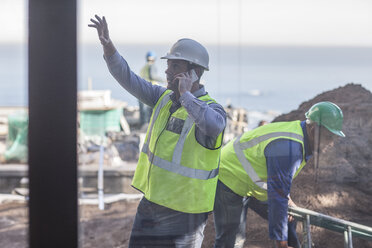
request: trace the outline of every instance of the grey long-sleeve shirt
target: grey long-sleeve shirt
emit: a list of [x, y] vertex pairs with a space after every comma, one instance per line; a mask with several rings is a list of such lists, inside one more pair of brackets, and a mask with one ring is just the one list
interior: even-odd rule
[[[178, 101], [176, 101], [174, 93], [172, 93], [171, 98], [173, 103], [170, 111], [178, 109], [182, 105], [186, 110], [195, 123], [196, 127], [196, 140], [202, 145], [208, 148], [214, 148], [215, 141], [218, 136], [224, 129], [226, 125], [226, 113], [221, 105], [216, 103], [208, 104], [196, 98], [206, 94], [207, 93], [202, 85], [200, 89], [192, 93], [187, 92], [182, 95]], [[105, 59], [110, 72], [113, 76], [120, 84], [124, 88], [130, 93], [144, 103], [153, 108], [158, 100], [167, 88], [158, 85], [154, 85], [140, 77], [130, 70], [130, 68], [125, 59], [116, 51], [113, 55]]]

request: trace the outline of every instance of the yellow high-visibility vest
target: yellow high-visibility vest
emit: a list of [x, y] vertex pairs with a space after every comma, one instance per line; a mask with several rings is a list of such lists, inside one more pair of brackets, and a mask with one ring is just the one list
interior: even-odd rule
[[[195, 135], [195, 124], [184, 107], [181, 107], [171, 114], [169, 110], [172, 104], [170, 97], [171, 90], [167, 90], [159, 99], [154, 108], [145, 140], [139, 159], [136, 171], [132, 182], [132, 186], [143, 192], [145, 198], [152, 202], [166, 207], [175, 210], [187, 213], [199, 213], [208, 212], [213, 210], [220, 156], [223, 132], [218, 136], [214, 149], [209, 149], [204, 147], [197, 142]], [[205, 95], [197, 98], [208, 103], [216, 102], [209, 95]]]
[[267, 173], [266, 158], [264, 152], [267, 145], [271, 142], [277, 139], [288, 139], [296, 141], [302, 145], [303, 155], [303, 159], [294, 176], [295, 178], [306, 163], [305, 159], [304, 136], [300, 121], [294, 121], [290, 122], [280, 122], [268, 124], [247, 132], [239, 136], [224, 146], [221, 153], [221, 159], [219, 179], [222, 182], [234, 192], [243, 197], [248, 196], [252, 196], [259, 200], [263, 201], [267, 201]]

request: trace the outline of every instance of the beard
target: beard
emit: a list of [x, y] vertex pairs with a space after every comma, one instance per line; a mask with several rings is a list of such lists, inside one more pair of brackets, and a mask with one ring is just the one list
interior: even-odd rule
[[170, 78], [172, 79], [168, 79], [167, 89], [171, 90], [175, 92], [178, 92], [178, 80], [174, 81], [174, 78]]

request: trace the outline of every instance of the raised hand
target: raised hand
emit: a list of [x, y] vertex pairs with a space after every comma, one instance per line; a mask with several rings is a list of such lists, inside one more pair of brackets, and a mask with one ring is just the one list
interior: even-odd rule
[[95, 15], [96, 20], [95, 20], [91, 18], [90, 21], [94, 24], [88, 24], [89, 28], [90, 27], [96, 28], [101, 44], [104, 46], [108, 45], [111, 41], [109, 36], [109, 32], [108, 27], [106, 20], [104, 16], [101, 18], [97, 15]]

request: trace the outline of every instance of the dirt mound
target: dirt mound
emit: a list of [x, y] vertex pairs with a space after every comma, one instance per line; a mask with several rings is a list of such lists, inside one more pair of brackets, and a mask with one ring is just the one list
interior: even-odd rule
[[[343, 128], [346, 138], [339, 138], [335, 141], [333, 146], [326, 147], [319, 156], [318, 166], [314, 166], [314, 159], [310, 160], [304, 169], [294, 181], [291, 193], [292, 197], [299, 206], [303, 207], [339, 218], [348, 220], [369, 226], [372, 226], [371, 206], [372, 198], [372, 155], [372, 93], [361, 86], [356, 84], [348, 84], [342, 87], [320, 94], [312, 99], [301, 104], [298, 109], [278, 117], [272, 122], [296, 120], [304, 120], [306, 111], [314, 104], [321, 101], [330, 101], [340, 106], [344, 115], [344, 123]], [[343, 234], [337, 234], [318, 228], [313, 228], [312, 231], [315, 247], [343, 247]], [[368, 242], [354, 238], [354, 247], [372, 247], [372, 242]]]
[[355, 187], [370, 194], [372, 193], [372, 180], [370, 180], [372, 173], [372, 156], [371, 152], [372, 142], [372, 93], [364, 88], [360, 85], [352, 84], [347, 85], [321, 94], [312, 99], [301, 104], [298, 109], [286, 114], [280, 116], [273, 120], [273, 122], [294, 120], [298, 119], [303, 120], [307, 110], [314, 104], [321, 101], [330, 101], [335, 103], [342, 109], [344, 116], [344, 123], [343, 128], [346, 138], [339, 138], [335, 141], [334, 145], [329, 147], [320, 154], [318, 171], [316, 176], [322, 179], [338, 183], [350, 183]]

